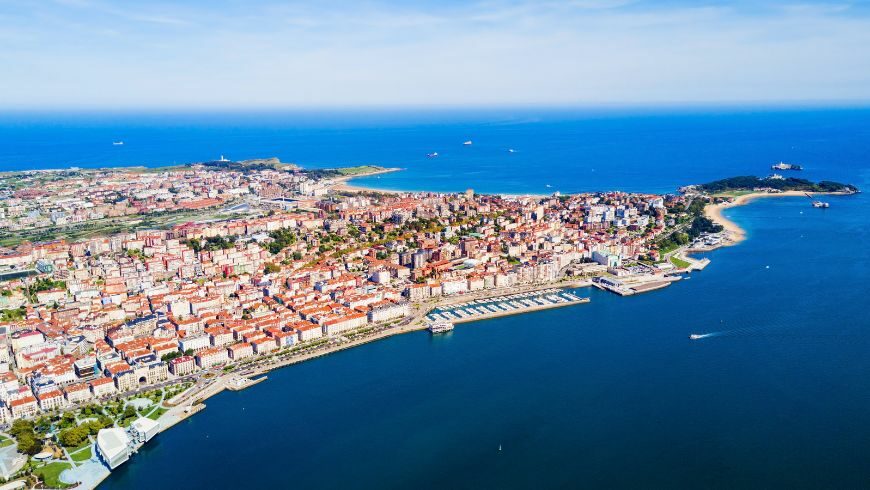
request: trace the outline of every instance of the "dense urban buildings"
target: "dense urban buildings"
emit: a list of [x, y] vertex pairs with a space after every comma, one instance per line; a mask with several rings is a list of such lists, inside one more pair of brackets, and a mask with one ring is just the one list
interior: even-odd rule
[[615, 192], [562, 196], [478, 196], [471, 190], [461, 194], [340, 192], [333, 179], [305, 174], [295, 167], [239, 170], [194, 166], [148, 173], [119, 170], [23, 174], [14, 189], [7, 186], [0, 208], [7, 232], [28, 227], [56, 226], [131, 214], [147, 217], [177, 210], [226, 205], [235, 206], [221, 219], [199, 220], [87, 237], [18, 243], [0, 250], [0, 308], [2, 312], [0, 356], [0, 422], [56, 411], [241, 362], [253, 362], [272, 353], [410, 319], [421, 304], [445, 297], [554, 282], [573, 274], [638, 272], [622, 266], [645, 258], [652, 269], [672, 267], [671, 263], [653, 265], [659, 257], [655, 239], [691, 222], [685, 197]]

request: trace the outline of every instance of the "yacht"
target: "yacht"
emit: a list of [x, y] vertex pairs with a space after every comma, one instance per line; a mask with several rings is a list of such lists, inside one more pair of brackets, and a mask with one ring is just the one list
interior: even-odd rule
[[470, 140], [463, 142], [464, 147], [465, 146], [470, 146], [474, 143]]
[[113, 144], [115, 146], [120, 146], [124, 145], [124, 142], [122, 141], [113, 141], [112, 145]]
[[453, 323], [447, 322], [440, 322], [431, 324], [428, 328], [432, 334], [444, 333], [452, 331], [454, 327]]

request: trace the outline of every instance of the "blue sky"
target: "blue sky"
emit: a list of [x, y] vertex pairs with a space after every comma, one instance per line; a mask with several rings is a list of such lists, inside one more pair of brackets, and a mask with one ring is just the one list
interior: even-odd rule
[[867, 102], [870, 98], [870, 9], [865, 2], [706, 1], [540, 0], [424, 1], [420, 2], [319, 0], [315, 2], [241, 1], [134, 2], [99, 0], [0, 0], [0, 108], [72, 108], [253, 107], [257, 108], [383, 106], [598, 105], [602, 104]]

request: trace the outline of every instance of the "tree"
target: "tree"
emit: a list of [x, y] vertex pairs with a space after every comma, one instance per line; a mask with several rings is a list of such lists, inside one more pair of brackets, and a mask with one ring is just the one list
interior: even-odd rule
[[272, 263], [266, 263], [265, 266], [265, 273], [268, 274], [277, 273], [281, 271], [281, 267], [279, 265]]
[[80, 426], [67, 429], [61, 431], [58, 436], [58, 440], [60, 444], [66, 447], [77, 447], [87, 440], [90, 431], [88, 425], [82, 425]]
[[24, 454], [30, 455], [34, 455], [40, 452], [42, 445], [32, 431], [28, 433], [23, 433], [16, 438], [18, 443], [18, 451]]
[[162, 361], [167, 362], [171, 360], [181, 356], [183, 354], [179, 351], [176, 351], [165, 354], [161, 358]]
[[34, 432], [34, 425], [32, 421], [23, 419], [18, 419], [13, 422], [11, 427], [8, 432], [15, 437], [23, 433], [30, 432]]

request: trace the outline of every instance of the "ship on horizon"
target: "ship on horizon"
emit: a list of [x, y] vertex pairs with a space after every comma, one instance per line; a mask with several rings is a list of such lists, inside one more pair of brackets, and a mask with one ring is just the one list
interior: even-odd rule
[[802, 167], [799, 165], [787, 163], [780, 161], [780, 162], [771, 166], [771, 170], [798, 170], [796, 171], [802, 170]]

